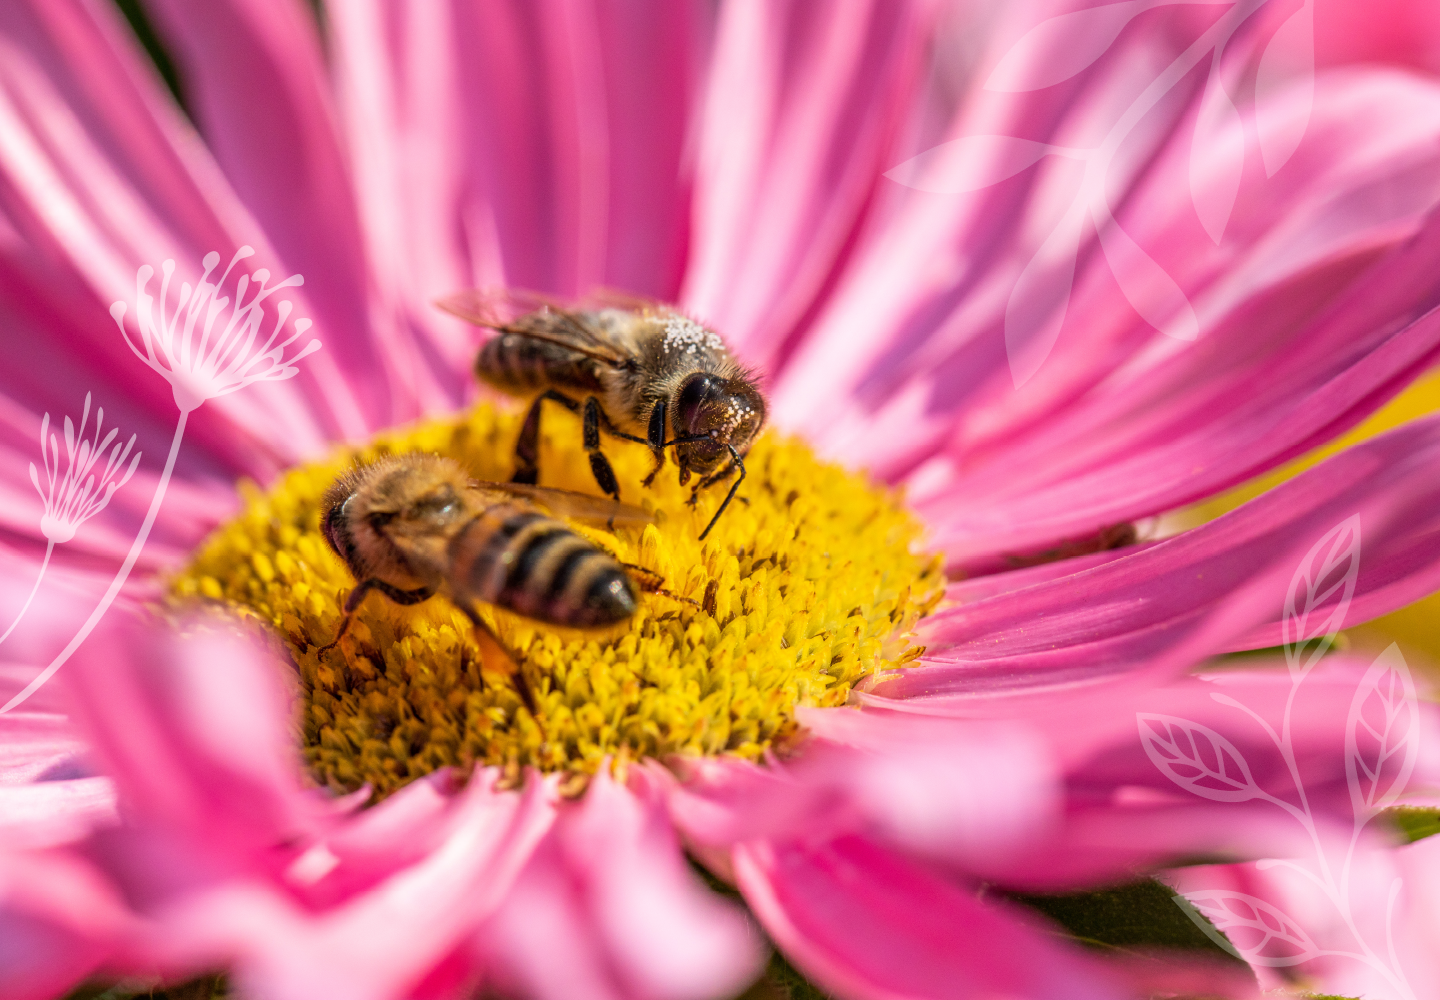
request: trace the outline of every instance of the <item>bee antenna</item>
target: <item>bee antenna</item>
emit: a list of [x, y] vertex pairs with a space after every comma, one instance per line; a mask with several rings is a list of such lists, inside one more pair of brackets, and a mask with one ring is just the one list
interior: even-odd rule
[[724, 499], [709, 523], [699, 536], [699, 540], [703, 541], [726, 509], [746, 476], [746, 470], [742, 458], [733, 445], [727, 443], [726, 446], [732, 457], [732, 461], [739, 471], [739, 475], [728, 491]]

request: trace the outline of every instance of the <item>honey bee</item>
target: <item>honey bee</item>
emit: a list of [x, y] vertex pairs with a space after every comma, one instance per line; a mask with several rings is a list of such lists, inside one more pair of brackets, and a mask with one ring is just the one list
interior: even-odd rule
[[[474, 605], [482, 601], [547, 624], [584, 629], [615, 625], [631, 617], [637, 609], [636, 586], [623, 563], [536, 506], [541, 503], [553, 513], [587, 519], [640, 523], [652, 520], [644, 510], [590, 496], [523, 485], [472, 481], [452, 459], [415, 452], [388, 458], [344, 472], [327, 490], [321, 502], [321, 531], [330, 547], [347, 564], [358, 583], [345, 600], [344, 617], [335, 638], [320, 651], [334, 647], [344, 635], [357, 608], [372, 589], [398, 604], [413, 605], [440, 593], [469, 617], [483, 648], [504, 658], [533, 717], [536, 708], [515, 657], [479, 617]], [[642, 576], [641, 588], [666, 593], [647, 570], [628, 567]]]
[[500, 332], [480, 349], [474, 368], [480, 381], [510, 395], [534, 397], [517, 441], [515, 483], [538, 483], [538, 442], [542, 404], [548, 399], [582, 415], [583, 441], [599, 490], [618, 500], [620, 491], [610, 463], [600, 448], [600, 431], [650, 447], [656, 464], [643, 483], [648, 486], [665, 463], [665, 449], [673, 446], [682, 486], [693, 472], [701, 477], [687, 502], [693, 506], [702, 490], [739, 473], [700, 539], [704, 539], [729, 504], [745, 477], [744, 457], [766, 421], [766, 404], [753, 372], [741, 366], [718, 334], [668, 306], [630, 298], [569, 309], [529, 293], [469, 291], [439, 301], [440, 307], [468, 321]]

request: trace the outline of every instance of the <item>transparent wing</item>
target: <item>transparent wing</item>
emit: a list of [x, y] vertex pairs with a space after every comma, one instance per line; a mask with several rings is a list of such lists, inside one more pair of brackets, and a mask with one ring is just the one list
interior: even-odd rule
[[626, 361], [627, 353], [604, 329], [593, 322], [583, 309], [538, 293], [515, 289], [472, 289], [452, 294], [435, 301], [439, 308], [476, 325], [553, 343], [604, 362], [619, 365]]
[[471, 485], [475, 489], [502, 493], [523, 498], [545, 508], [556, 515], [578, 519], [628, 525], [654, 523], [654, 516], [639, 507], [602, 497], [565, 490], [515, 483], [472, 480]]

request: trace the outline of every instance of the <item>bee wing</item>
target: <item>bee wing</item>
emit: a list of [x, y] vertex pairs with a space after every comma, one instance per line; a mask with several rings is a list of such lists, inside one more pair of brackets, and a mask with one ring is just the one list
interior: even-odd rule
[[608, 308], [625, 310], [638, 313], [663, 315], [677, 312], [677, 307], [657, 299], [606, 286], [600, 286], [591, 290], [585, 297], [585, 304], [600, 308]]
[[639, 507], [602, 497], [565, 490], [516, 483], [472, 480], [471, 487], [482, 490], [499, 492], [526, 499], [558, 515], [583, 520], [610, 522], [617, 524], [646, 524], [654, 522], [654, 516]]
[[612, 365], [622, 365], [627, 359], [627, 354], [608, 334], [589, 319], [585, 313], [557, 300], [538, 293], [515, 289], [470, 289], [436, 300], [437, 307], [476, 325], [553, 343]]

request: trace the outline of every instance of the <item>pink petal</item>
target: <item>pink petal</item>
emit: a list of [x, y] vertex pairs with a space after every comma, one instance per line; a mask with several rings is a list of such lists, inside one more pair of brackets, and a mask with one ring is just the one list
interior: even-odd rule
[[[0, 44], [8, 53], [0, 83], [0, 115], [12, 140], [0, 153], [0, 192], [4, 192], [10, 251], [0, 254], [0, 290], [24, 324], [45, 334], [20, 341], [23, 349], [0, 392], [15, 400], [45, 399], [34, 410], [62, 411], [76, 403], [48, 398], [77, 384], [94, 386], [103, 404], [130, 398], [155, 422], [171, 428], [175, 413], [169, 386], [145, 370], [124, 345], [107, 312], [111, 301], [134, 298], [136, 268], [174, 257], [180, 277], [195, 278], [204, 253], [251, 244], [259, 249], [251, 264], [284, 275], [265, 239], [193, 134], [188, 131], [115, 10], [63, 2], [8, 4], [0, 18]], [[314, 453], [333, 437], [363, 434], [369, 429], [356, 399], [324, 351], [307, 359], [298, 377], [287, 384], [263, 383], [205, 405], [191, 423], [192, 438], [228, 463], [231, 470], [263, 476], [302, 453]], [[313, 314], [302, 289], [293, 292], [297, 316]], [[325, 337], [343, 355], [345, 330]]]
[[153, 910], [159, 925], [155, 942], [170, 965], [198, 968], [233, 963], [233, 974], [242, 991], [271, 1000], [301, 1000], [327, 994], [377, 1000], [402, 997], [450, 956], [466, 936], [498, 906], [554, 818], [553, 808], [537, 784], [524, 794], [494, 791], [496, 772], [477, 773], [463, 794], [454, 827], [429, 855], [343, 905], [316, 914], [299, 907], [284, 894], [257, 881], [230, 879], [176, 897]]
[[217, 855], [241, 858], [263, 855], [275, 846], [311, 836], [325, 826], [320, 801], [305, 785], [291, 721], [293, 695], [282, 678], [280, 665], [256, 644], [231, 633], [201, 631], [185, 638], [121, 624], [85, 645], [70, 666], [69, 682], [78, 718], [116, 784], [128, 813], [142, 824], [163, 827], [170, 836], [188, 837]]
[[180, 1], [156, 4], [152, 13], [184, 80], [185, 95], [217, 163], [289, 273], [301, 273], [314, 327], [331, 351], [331, 360], [364, 409], [367, 427], [389, 426], [416, 417], [420, 411], [418, 392], [433, 391], [435, 374], [410, 371], [425, 364], [413, 345], [393, 331], [383, 336], [373, 327], [377, 316], [354, 191], [342, 148], [320, 42], [313, 19], [302, 5], [233, 0], [200, 8]]
[[675, 823], [708, 864], [714, 860], [723, 871], [722, 849], [741, 842], [859, 833], [909, 853], [963, 867], [1009, 857], [1042, 837], [1057, 817], [1058, 776], [1044, 741], [1021, 720], [996, 724], [844, 709], [802, 709], [798, 717], [812, 736], [794, 757], [768, 767], [722, 758], [684, 762], [680, 782], [653, 768], [650, 773], [667, 792], [667, 803]]
[[[1183, 894], [1214, 899], [1216, 894], [1236, 900], [1228, 909], [1244, 916], [1263, 906], [1270, 909], [1269, 927], [1282, 927], [1282, 919], [1299, 928], [1312, 945], [1323, 952], [1299, 963], [1276, 966], [1265, 959], [1303, 957], [1305, 950], [1283, 942], [1267, 942], [1252, 928], [1228, 928], [1232, 939], [1248, 959], [1268, 994], [1288, 987], [1295, 976], [1302, 977], [1310, 989], [1343, 996], [1393, 998], [1434, 995], [1440, 985], [1434, 947], [1435, 905], [1440, 842], [1432, 837], [1398, 849], [1366, 837], [1350, 856], [1343, 873], [1336, 867], [1335, 880], [1345, 893], [1343, 908], [1313, 881], [1282, 865], [1252, 864], [1196, 866], [1172, 870], [1164, 877]], [[1323, 842], [1333, 858], [1345, 857], [1349, 830]], [[1315, 871], [1317, 863], [1313, 847], [1295, 857], [1304, 866]], [[1356, 937], [1357, 931], [1375, 957], [1366, 961]]]
[[1358, 514], [1365, 542], [1355, 596], [1341, 620], [1344, 627], [1399, 608], [1440, 586], [1440, 537], [1435, 520], [1437, 480], [1432, 472], [1440, 458], [1440, 419], [1426, 417], [1348, 450], [1215, 521], [1112, 561], [940, 612], [925, 624], [928, 669], [907, 671], [884, 683], [883, 692], [892, 696], [944, 693], [952, 683], [961, 691], [978, 682], [985, 671], [997, 676], [1024, 671], [1037, 683], [1061, 683], [1142, 666], [1184, 666], [1220, 651], [1277, 645], [1285, 592], [1308, 549], [1338, 523]]
[[898, 134], [917, 93], [923, 41], [935, 12], [926, 5], [864, 1], [826, 8], [787, 3], [723, 6], [710, 70], [698, 143], [693, 248], [682, 300], [759, 363], [779, 366], [792, 348], [801, 325], [847, 257], [895, 149]]
[[693, 98], [689, 89], [709, 19], [704, 5], [669, 4], [643, 12], [610, 6], [434, 3], [401, 7], [345, 2], [327, 7], [339, 97], [366, 237], [385, 311], [443, 363], [435, 366], [451, 399], [466, 391], [477, 332], [435, 310], [433, 300], [463, 287], [507, 285], [573, 295], [603, 284], [672, 299], [683, 267], [688, 184], [683, 156]]
[[[639, 776], [639, 795], [615, 783], [602, 769], [593, 780], [583, 800], [560, 817], [552, 850], [537, 854], [514, 895], [479, 939], [499, 978], [535, 997], [608, 996], [662, 1000], [695, 1000], [738, 993], [759, 974], [762, 955], [760, 940], [738, 909], [704, 887], [688, 867], [662, 807]], [[554, 962], [556, 945], [566, 947], [567, 963]]]
[[30, 848], [52, 847], [80, 840], [96, 828], [113, 826], [119, 821], [114, 784], [108, 777], [95, 776], [45, 780], [29, 784], [0, 786], [0, 842], [8, 846]]
[[[1254, 857], [1289, 856], [1308, 849], [1308, 834], [1283, 808], [1260, 797], [1259, 792], [1298, 805], [1291, 766], [1299, 771], [1315, 821], [1328, 828], [1349, 827], [1352, 811], [1344, 757], [1350, 710], [1370, 660], [1332, 654], [1312, 670], [1295, 692], [1283, 659], [1258, 659], [1250, 669], [1232, 668], [1201, 677], [1180, 678], [1162, 686], [1108, 683], [1058, 691], [1014, 691], [1002, 696], [962, 694], [902, 701], [866, 695], [865, 704], [897, 713], [894, 725], [904, 727], [906, 719], [997, 720], [1029, 725], [1050, 744], [1049, 753], [1064, 765], [1067, 803], [1062, 820], [1050, 828], [1049, 840], [1031, 841], [1032, 852], [978, 857], [973, 866], [990, 880], [1014, 887], [1053, 891], [1115, 879], [1175, 858], [1202, 856]], [[1174, 779], [1136, 734], [1159, 727], [1145, 719], [1183, 720], [1196, 729], [1203, 755], [1214, 749], [1207, 732], [1226, 741], [1257, 793], [1236, 801], [1216, 801]], [[1440, 784], [1440, 750], [1433, 735], [1440, 729], [1440, 714], [1425, 704], [1420, 711], [1419, 755], [1411, 786], [1418, 789]], [[1294, 758], [1286, 760], [1276, 749], [1272, 733], [1288, 731]], [[1237, 701], [1270, 727], [1269, 731], [1232, 701]]]
[[61, 853], [0, 851], [0, 994], [15, 1000], [44, 1000], [64, 994], [105, 962], [117, 943], [133, 934], [138, 926], [112, 888], [87, 863]]
[[756, 842], [735, 848], [735, 868], [740, 889], [772, 939], [801, 970], [826, 990], [854, 998], [1031, 998], [1045, 1000], [1060, 996], [1077, 999], [1126, 996], [1094, 960], [1064, 945], [1002, 903], [980, 903], [974, 890], [946, 882], [900, 857], [855, 837], [818, 844]]
[[1058, 775], [1045, 742], [1029, 726], [939, 720], [842, 709], [801, 709], [796, 719], [818, 738], [794, 763], [793, 774], [803, 782], [843, 793], [871, 836], [913, 853], [966, 866], [1003, 859], [1040, 836], [1053, 823], [1058, 802]]

